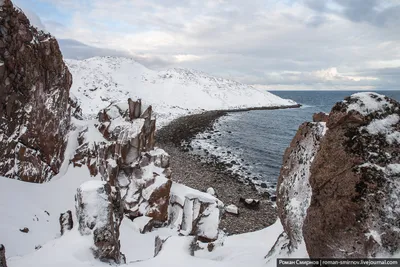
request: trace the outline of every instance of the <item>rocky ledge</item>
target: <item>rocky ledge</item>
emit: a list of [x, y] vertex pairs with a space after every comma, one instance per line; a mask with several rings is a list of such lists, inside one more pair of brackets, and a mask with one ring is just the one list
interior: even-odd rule
[[69, 130], [70, 116], [69, 92], [72, 82], [72, 77], [65, 64], [56, 39], [52, 36], [33, 27], [22, 11], [14, 7], [10, 0], [2, 0], [0, 4], [0, 142], [0, 175], [25, 181], [40, 183], [50, 180], [59, 171], [64, 158], [64, 153], [66, 145], [66, 137]]
[[280, 218], [285, 230], [268, 256], [278, 253], [282, 255], [289, 255], [301, 246], [305, 246], [310, 257], [315, 258], [351, 258], [384, 257], [392, 255], [400, 250], [400, 214], [398, 193], [400, 189], [400, 105], [397, 101], [376, 93], [357, 93], [336, 104], [328, 115], [320, 114], [314, 117], [315, 121], [303, 124], [300, 128], [290, 146], [286, 151], [279, 179], [277, 204]]

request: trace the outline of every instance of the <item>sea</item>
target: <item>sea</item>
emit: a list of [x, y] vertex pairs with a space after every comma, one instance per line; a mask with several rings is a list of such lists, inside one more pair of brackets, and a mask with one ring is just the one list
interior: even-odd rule
[[[298, 128], [304, 121], [312, 121], [312, 114], [319, 112], [324, 112], [328, 113], [336, 102], [343, 100], [347, 96], [356, 93], [355, 91], [269, 91], [283, 98], [290, 99], [302, 104], [302, 108], [294, 109], [270, 110], [257, 110], [245, 112], [232, 113], [219, 119], [214, 126], [214, 131], [200, 134], [193, 142], [194, 147], [198, 147], [197, 154], [202, 154], [205, 159], [212, 157], [228, 163], [232, 171], [238, 173], [244, 178], [266, 188], [275, 189], [282, 162], [284, 151], [288, 147]], [[400, 91], [379, 91], [376, 93], [386, 95], [400, 101]]]

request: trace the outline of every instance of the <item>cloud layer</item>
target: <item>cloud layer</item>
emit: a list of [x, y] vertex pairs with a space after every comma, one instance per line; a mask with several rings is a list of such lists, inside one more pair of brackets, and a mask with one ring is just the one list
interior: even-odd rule
[[107, 55], [130, 56], [151, 68], [185, 67], [197, 69], [270, 89], [399, 89], [400, 74], [400, 1], [396, 0], [297, 0], [254, 0], [250, 1], [234, 0], [115, 0], [111, 2], [104, 0], [17, 0], [18, 4], [38, 14], [45, 28], [59, 38], [65, 57], [72, 58], [83, 58]]

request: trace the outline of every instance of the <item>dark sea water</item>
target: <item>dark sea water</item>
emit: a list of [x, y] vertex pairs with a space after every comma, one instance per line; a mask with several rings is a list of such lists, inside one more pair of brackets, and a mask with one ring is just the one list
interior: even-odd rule
[[[276, 182], [279, 175], [281, 165], [284, 152], [290, 143], [296, 132], [300, 124], [306, 121], [312, 121], [312, 115], [317, 112], [329, 112], [335, 103], [356, 92], [340, 91], [269, 91], [283, 98], [291, 99], [303, 105], [303, 107], [298, 109], [274, 110], [266, 110], [252, 111], [240, 113], [233, 113], [220, 119], [215, 128], [223, 135], [214, 135], [212, 139], [215, 145], [220, 151], [219, 155], [224, 156], [229, 156], [231, 160], [239, 161], [246, 166], [245, 170], [240, 171], [250, 178], [257, 177], [258, 183], [265, 182], [273, 186]], [[378, 93], [386, 95], [400, 101], [400, 91], [379, 91]], [[229, 155], [225, 153], [228, 150], [232, 152]]]

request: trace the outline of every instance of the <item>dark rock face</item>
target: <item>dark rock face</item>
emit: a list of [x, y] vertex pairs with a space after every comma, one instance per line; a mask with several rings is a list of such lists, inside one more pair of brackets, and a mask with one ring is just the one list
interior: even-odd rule
[[70, 124], [69, 90], [72, 83], [72, 77], [65, 65], [56, 39], [49, 34], [42, 32], [31, 26], [26, 16], [19, 10], [14, 7], [10, 0], [4, 0], [0, 10], [0, 152], [0, 175], [25, 181], [40, 183], [50, 180], [52, 176], [58, 173], [63, 160], [66, 143], [65, 138]]
[[298, 247], [299, 244], [303, 242], [302, 228], [307, 209], [309, 207], [311, 196], [311, 187], [309, 183], [310, 169], [313, 159], [319, 149], [320, 141], [324, 134], [325, 130], [325, 123], [303, 123], [300, 127], [290, 145], [286, 150], [284, 154], [283, 163], [278, 180], [277, 200], [278, 214], [284, 229], [289, 240], [287, 248], [290, 251]]
[[358, 93], [335, 105], [329, 115], [327, 124], [328, 130], [321, 141], [319, 149], [312, 164], [309, 180], [312, 190], [311, 200], [304, 223], [303, 232], [305, 243], [310, 257], [328, 257], [353, 258], [374, 257], [380, 255], [392, 254], [399, 250], [400, 246], [400, 212], [399, 205], [400, 201], [398, 193], [400, 188], [400, 104], [392, 99], [373, 93]]
[[7, 264], [5, 254], [5, 249], [4, 245], [0, 244], [0, 267], [7, 267]]
[[62, 235], [67, 231], [71, 230], [73, 227], [73, 222], [72, 213], [69, 209], [67, 212], [63, 213], [60, 214], [59, 223], [60, 221], [60, 227], [61, 235]]
[[82, 235], [93, 235], [94, 246], [93, 251], [94, 256], [104, 262], [121, 263], [125, 263], [125, 256], [120, 252], [119, 229], [123, 216], [123, 210], [119, 188], [112, 187], [106, 182], [92, 180], [81, 185], [78, 189], [76, 197], [76, 210], [79, 226], [79, 230]]

